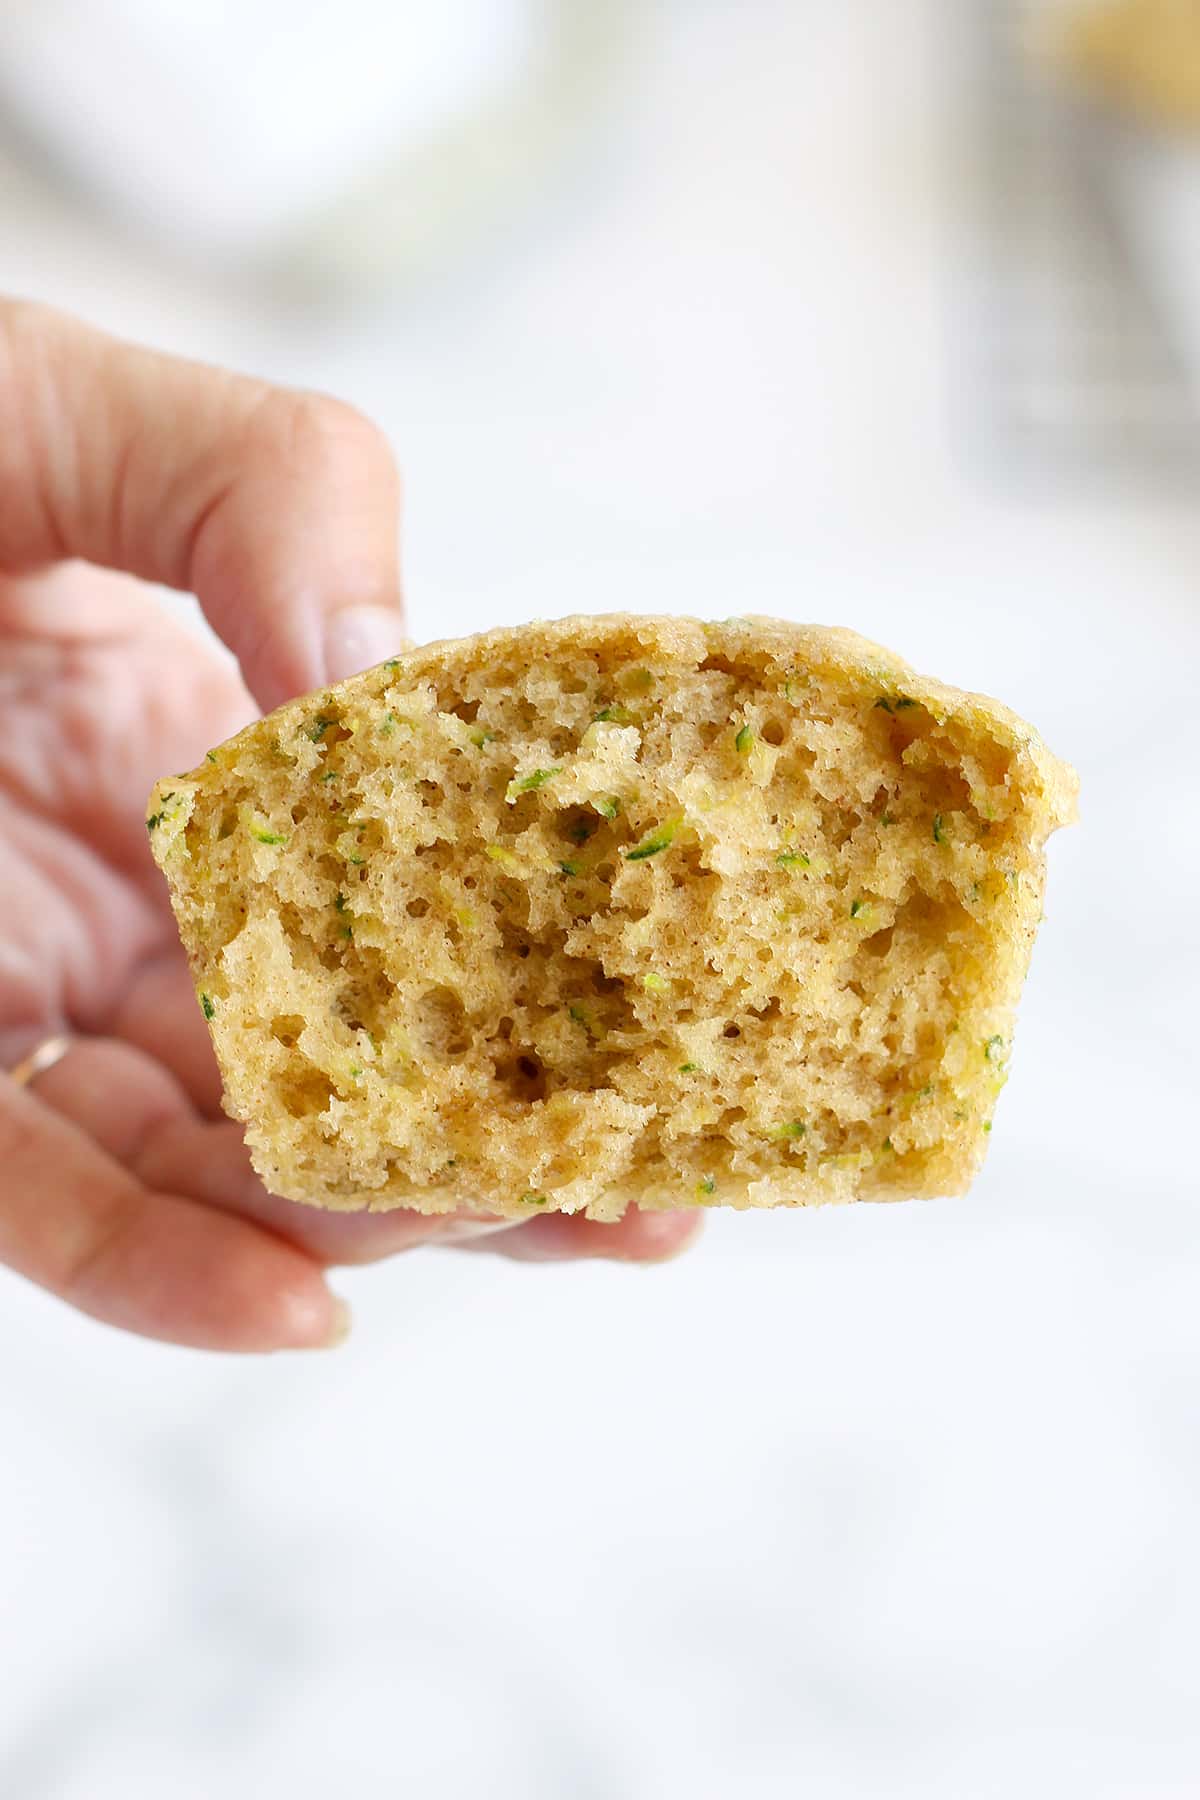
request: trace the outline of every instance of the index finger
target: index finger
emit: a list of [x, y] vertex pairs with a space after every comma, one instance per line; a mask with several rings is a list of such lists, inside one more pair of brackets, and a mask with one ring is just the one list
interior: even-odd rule
[[19, 571], [74, 556], [196, 594], [208, 618], [238, 658], [247, 684], [264, 710], [295, 694], [339, 679], [393, 653], [403, 638], [398, 561], [399, 479], [385, 439], [375, 426], [343, 403], [121, 343], [47, 307], [8, 300], [0, 306], [0, 566]]

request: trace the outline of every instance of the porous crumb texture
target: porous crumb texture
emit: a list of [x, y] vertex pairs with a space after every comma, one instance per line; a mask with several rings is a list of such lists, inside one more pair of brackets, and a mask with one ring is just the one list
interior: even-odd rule
[[612, 1220], [627, 1207], [762, 1206], [959, 1192], [979, 1167], [1009, 1056], [1014, 1011], [1041, 911], [1045, 838], [1074, 812], [1074, 777], [1021, 721], [996, 704], [919, 678], [894, 656], [848, 633], [746, 618], [721, 623], [615, 616], [540, 624], [410, 651], [340, 686], [288, 705], [215, 750], [195, 773], [158, 784], [148, 819], [224, 1076], [228, 1111], [243, 1123], [256, 1169], [272, 1192], [331, 1208], [484, 1206], [510, 1216], [564, 1209]]

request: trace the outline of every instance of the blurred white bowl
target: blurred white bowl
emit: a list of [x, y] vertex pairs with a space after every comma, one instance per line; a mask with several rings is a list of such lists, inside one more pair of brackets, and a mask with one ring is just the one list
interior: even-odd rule
[[0, 7], [0, 109], [49, 168], [146, 238], [178, 255], [239, 270], [281, 269], [345, 283], [426, 264], [513, 206], [558, 167], [590, 118], [623, 46], [632, 11], [629, 0], [589, 9], [567, 0], [450, 0], [431, 8], [410, 0], [298, 0], [6, 0]]

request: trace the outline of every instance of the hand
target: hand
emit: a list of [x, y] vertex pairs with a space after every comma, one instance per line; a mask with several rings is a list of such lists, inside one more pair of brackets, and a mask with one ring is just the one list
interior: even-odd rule
[[[484, 1218], [327, 1214], [269, 1197], [250, 1169], [238, 1127], [221, 1117], [217, 1071], [143, 823], [144, 800], [157, 776], [188, 767], [262, 708], [383, 659], [403, 638], [397, 559], [398, 483], [388, 450], [376, 429], [343, 405], [129, 348], [37, 306], [0, 302], [0, 696], [0, 849], [6, 924], [0, 943], [0, 1071], [53, 1033], [70, 1032], [71, 1051], [26, 1089], [0, 1074], [0, 1260], [93, 1316], [155, 1338], [230, 1351], [323, 1346], [345, 1335], [345, 1312], [323, 1278], [329, 1264], [367, 1261], [423, 1243], [464, 1243], [532, 1261], [597, 1255], [644, 1262], [670, 1255], [695, 1233], [696, 1217], [630, 1212], [619, 1226], [555, 1216], [509, 1226]], [[141, 582], [191, 590], [241, 666], [166, 614]]]

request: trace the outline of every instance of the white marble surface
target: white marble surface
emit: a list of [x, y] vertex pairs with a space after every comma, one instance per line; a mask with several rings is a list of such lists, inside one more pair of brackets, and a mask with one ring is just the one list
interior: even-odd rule
[[336, 1356], [230, 1362], [148, 1346], [84, 1322], [11, 1277], [0, 1281], [0, 1794], [7, 1800], [207, 1800], [213, 1795], [656, 1800], [821, 1795], [821, 1800], [1192, 1796], [1200, 1786], [1200, 1225], [1195, 1176], [1200, 848], [1192, 767], [1200, 629], [1200, 508], [998, 488], [972, 469], [958, 440], [949, 314], [966, 157], [939, 65], [943, 12], [932, 3], [746, 1], [649, 10], [641, 63], [609, 142], [538, 229], [422, 294], [347, 314], [297, 317], [198, 291], [10, 189], [0, 228], [0, 286], [55, 297], [133, 334], [341, 391], [384, 419], [408, 470], [408, 581], [417, 632], [614, 604], [850, 622], [954, 680], [1000, 692], [1082, 769], [1083, 826], [1054, 844], [1048, 907], [987, 1172], [966, 1201], [773, 1217], [715, 1216], [701, 1250], [665, 1271], [529, 1270], [431, 1252], [343, 1278], [358, 1329]]

